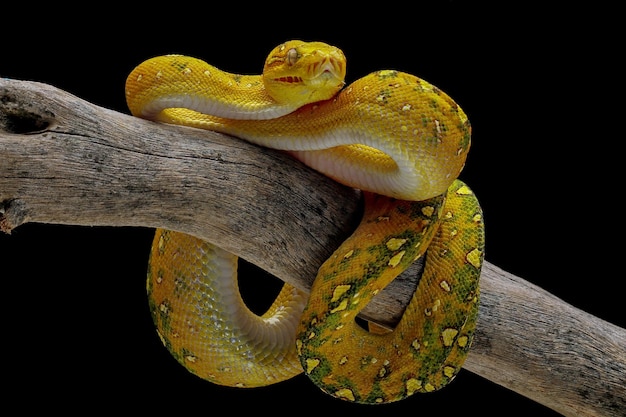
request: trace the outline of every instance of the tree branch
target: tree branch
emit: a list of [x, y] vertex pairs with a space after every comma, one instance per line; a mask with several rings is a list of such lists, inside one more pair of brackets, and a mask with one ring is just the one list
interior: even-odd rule
[[[37, 83], [0, 79], [0, 230], [7, 232], [26, 222], [90, 225], [162, 227], [188, 233], [213, 242], [301, 289], [308, 289], [320, 265], [355, 227], [360, 213], [360, 194], [310, 170], [288, 156], [209, 131], [157, 124], [104, 109], [50, 86]], [[626, 330], [581, 311], [524, 280], [485, 262], [481, 279], [482, 293], [477, 334], [464, 368], [568, 416], [622, 415], [626, 407]], [[419, 264], [375, 298], [362, 315], [381, 324], [392, 325], [398, 320], [416, 285]]]

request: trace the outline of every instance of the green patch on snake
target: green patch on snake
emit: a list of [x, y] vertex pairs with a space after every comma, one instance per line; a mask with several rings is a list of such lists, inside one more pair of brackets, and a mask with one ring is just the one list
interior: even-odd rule
[[389, 99], [392, 95], [391, 90], [389, 89], [384, 89], [380, 91], [380, 93], [376, 96], [376, 100], [379, 102], [382, 102], [383, 104], [387, 104]]
[[452, 275], [453, 282], [458, 283], [454, 286], [455, 290], [450, 294], [455, 296], [455, 299], [458, 304], [456, 305], [462, 305], [469, 302], [475, 305], [474, 299], [479, 296], [479, 280], [468, 280], [467, 277], [471, 277], [473, 272], [474, 267], [471, 265], [464, 265], [463, 267], [453, 272]]
[[424, 355], [420, 358], [421, 360], [421, 366], [419, 370], [418, 375], [419, 379], [427, 379], [431, 376], [436, 374], [441, 368], [443, 363], [444, 364], [452, 349], [453, 348], [445, 348], [447, 349], [436, 350], [432, 350], [428, 355]]
[[158, 305], [154, 304], [154, 309], [151, 310], [155, 318], [161, 322], [161, 326], [162, 330], [167, 332], [171, 332], [171, 314], [173, 310], [171, 303], [168, 299], [165, 299], [160, 303]]
[[471, 131], [469, 121], [463, 123], [458, 126], [459, 129], [462, 133], [460, 144], [461, 149], [464, 153], [469, 147], [471, 142]]
[[333, 259], [332, 267], [330, 267], [332, 272], [318, 278], [324, 281], [334, 280], [335, 276], [339, 273], [350, 269], [354, 267], [353, 259], [359, 257], [362, 251], [358, 248], [355, 248], [350, 251], [342, 256], [338, 256]]
[[[353, 277], [342, 282], [342, 285], [346, 285], [350, 288], [345, 291], [339, 299], [333, 300], [335, 294], [329, 293], [323, 295], [323, 301], [327, 303], [328, 311], [334, 311], [352, 310], [355, 308], [361, 309], [364, 305], [349, 302], [345, 305], [345, 309], [337, 310], [345, 300], [354, 299], [355, 294], [359, 294], [359, 299], [369, 299], [371, 296], [371, 290], [367, 288], [370, 282], [374, 282], [385, 272], [389, 269], [389, 261], [399, 252], [396, 250], [390, 250], [386, 243], [391, 239], [407, 240], [403, 247], [407, 247], [407, 252], [400, 262], [397, 266], [401, 271], [412, 263], [417, 251], [415, 247], [415, 242], [423, 237], [421, 234], [408, 230], [400, 234], [387, 236], [380, 244], [367, 248], [367, 251], [375, 257], [372, 261], [360, 266], [354, 273]], [[334, 279], [337, 275], [337, 269], [333, 268], [330, 272], [321, 276], [323, 281], [329, 281]], [[354, 264], [349, 262], [341, 262], [340, 264], [343, 271], [354, 267]]]
[[[314, 383], [318, 384], [322, 384], [322, 379], [331, 374], [332, 372], [332, 367], [328, 359], [322, 355], [315, 358], [320, 361], [311, 371], [308, 375]], [[305, 370], [307, 368], [306, 363], [305, 354], [301, 358], [302, 364]]]
[[[358, 389], [358, 385], [353, 382], [352, 380], [344, 376], [340, 376], [342, 377], [337, 378], [337, 384], [329, 384], [325, 386], [328, 392], [332, 394], [341, 390], [347, 389], [352, 392], [355, 401], [360, 402], [361, 397], [362, 397]], [[323, 382], [320, 383], [323, 385]]]
[[146, 288], [149, 298], [151, 298], [152, 291], [153, 287], [153, 282], [154, 278], [153, 277], [153, 273], [152, 269], [149, 269], [147, 273]]
[[372, 404], [385, 402], [390, 400], [389, 396], [385, 394], [384, 390], [381, 387], [380, 381], [372, 381], [371, 389], [370, 390], [366, 397], [364, 397], [357, 387], [360, 386], [347, 377], [342, 376], [342, 377], [337, 378], [337, 382], [333, 384], [325, 384], [320, 381], [320, 386], [323, 386], [325, 391], [337, 397], [344, 397], [338, 394], [347, 390], [351, 393], [353, 397], [352, 401], [368, 403]]
[[360, 366], [359, 366], [362, 371], [375, 363], [374, 359], [376, 359], [374, 357], [370, 355], [362, 356], [359, 362]]
[[452, 348], [444, 346], [440, 337], [441, 325], [435, 325], [429, 320], [424, 324], [423, 331], [423, 337], [419, 340], [411, 344], [409, 348], [415, 359], [420, 362], [419, 375], [420, 379], [424, 379], [429, 375], [438, 370], [445, 361], [448, 356]]
[[[429, 107], [434, 110], [438, 113], [441, 113], [439, 100], [434, 99], [430, 99], [428, 102]], [[434, 92], [437, 90], [433, 89], [433, 93]]]
[[[342, 322], [342, 316], [335, 314], [327, 314], [321, 322], [318, 320], [317, 316], [310, 317], [308, 323], [318, 323], [312, 325], [307, 328], [307, 331], [300, 335], [299, 338], [302, 343], [303, 351], [315, 350], [332, 339], [334, 331]], [[312, 355], [302, 354], [303, 357]]]
[[[375, 262], [379, 262], [381, 265], [386, 266], [389, 259], [397, 254], [399, 249], [402, 249], [407, 251], [406, 261], [401, 265], [410, 264], [413, 262], [413, 257], [419, 250], [417, 244], [425, 239], [422, 231], [416, 231], [411, 229], [407, 229], [399, 233], [389, 234], [382, 238], [380, 244], [371, 246], [368, 250], [371, 253], [376, 254], [377, 251], [379, 255]], [[390, 242], [395, 242], [402, 245], [396, 247], [394, 244], [390, 244]], [[417, 216], [417, 215], [411, 212], [410, 217]], [[425, 216], [420, 213], [421, 218]]]
[[180, 352], [174, 352], [169, 346], [168, 349], [171, 353], [174, 358], [190, 372], [195, 375], [198, 375], [196, 370], [190, 364], [194, 363], [197, 359], [197, 356], [193, 352], [186, 348], [181, 348]]
[[422, 114], [421, 117], [422, 126], [424, 127], [428, 127], [431, 121], [431, 118], [428, 116], [424, 114]]
[[382, 401], [379, 400], [384, 400], [388, 397], [387, 396], [381, 386], [379, 381], [375, 381], [372, 386], [370, 392], [367, 397], [366, 396], [365, 402], [374, 404]]
[[[438, 217], [444, 205], [446, 198], [446, 193], [425, 200], [408, 204], [397, 204], [389, 216], [383, 217], [387, 220], [397, 214], [402, 217], [408, 217], [407, 225], [407, 229], [416, 232], [416, 229], [420, 229], [426, 227], [428, 223], [424, 224], [420, 223], [416, 224], [408, 224], [420, 221], [432, 221]], [[380, 221], [380, 217], [379, 219], [371, 220], [368, 222], [376, 222]], [[432, 207], [432, 210], [427, 209]]]
[[188, 65], [188, 63], [176, 60], [171, 63], [171, 66], [175, 68], [180, 71], [182, 71], [186, 69]]
[[173, 334], [173, 330], [171, 326], [171, 316], [172, 308], [170, 303], [166, 298], [164, 301], [157, 305], [154, 299], [150, 296], [148, 299], [149, 309], [154, 323], [159, 332], [160, 337], [162, 342], [167, 349], [172, 353], [172, 346], [167, 335]]
[[174, 294], [177, 298], [186, 297], [188, 294], [193, 293], [193, 288], [189, 284], [189, 282], [185, 272], [177, 270], [174, 275]]
[[398, 77], [398, 72], [393, 70], [382, 70], [377, 72], [376, 71], [377, 76], [381, 79], [385, 79], [396, 78]]

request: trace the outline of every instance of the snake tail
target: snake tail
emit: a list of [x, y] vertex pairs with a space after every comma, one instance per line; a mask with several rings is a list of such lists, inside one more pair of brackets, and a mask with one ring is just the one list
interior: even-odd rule
[[[440, 197], [418, 202], [394, 201], [381, 204], [380, 195], [366, 204], [366, 213], [357, 233], [345, 241], [341, 246], [321, 267], [299, 327], [297, 347], [305, 373], [324, 391], [338, 398], [354, 402], [374, 404], [397, 401], [419, 392], [431, 392], [441, 388], [453, 380], [461, 368], [473, 339], [479, 299], [479, 277], [484, 254], [484, 232], [482, 212], [475, 196], [465, 184], [457, 179], [448, 190], [446, 199]], [[425, 265], [417, 290], [397, 326], [391, 331], [367, 332], [355, 319], [360, 310], [393, 279], [424, 253], [427, 247]]]

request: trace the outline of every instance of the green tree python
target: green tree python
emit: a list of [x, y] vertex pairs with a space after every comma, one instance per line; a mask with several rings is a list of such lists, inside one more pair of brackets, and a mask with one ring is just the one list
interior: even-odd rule
[[[324, 392], [348, 401], [377, 404], [397, 401], [418, 392], [431, 392], [448, 384], [460, 371], [473, 338], [479, 301], [479, 277], [484, 254], [484, 229], [481, 208], [469, 187], [458, 179], [470, 147], [471, 126], [464, 112], [446, 93], [418, 77], [396, 70], [379, 70], [345, 86], [346, 58], [341, 50], [321, 42], [288, 41], [271, 50], [260, 75], [230, 74], [195, 58], [181, 55], [158, 56], [141, 63], [129, 74], [126, 84], [126, 99], [132, 115], [152, 120], [223, 132], [265, 147], [281, 150], [339, 182], [363, 191], [364, 215], [357, 229], [320, 268], [308, 295], [286, 283], [267, 312], [258, 317], [247, 308], [237, 289], [237, 257], [208, 242], [177, 232], [157, 229], [151, 251], [147, 286], [151, 312], [161, 340], [173, 356], [193, 374], [217, 384], [239, 387], [257, 387], [283, 381], [303, 372]], [[419, 286], [395, 329], [366, 328], [355, 319], [359, 311], [396, 276], [422, 255], [426, 259]]]

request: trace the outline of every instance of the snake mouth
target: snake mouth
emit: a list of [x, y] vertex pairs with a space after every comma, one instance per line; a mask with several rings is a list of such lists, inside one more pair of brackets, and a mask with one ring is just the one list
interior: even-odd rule
[[307, 72], [308, 78], [303, 81], [312, 85], [325, 84], [329, 82], [335, 81], [339, 84], [343, 84], [345, 76], [345, 68], [341, 59], [332, 55], [328, 55], [324, 60], [321, 60], [310, 65]]
[[278, 81], [291, 84], [292, 83], [303, 83], [303, 81], [302, 77], [296, 76], [283, 76], [285, 77], [274, 78], [274, 81]]
[[273, 79], [277, 81], [290, 84], [305, 84], [315, 86], [322, 84], [326, 84], [333, 81], [343, 84], [344, 74], [341, 62], [332, 57], [330, 57], [322, 61], [310, 65], [307, 69], [307, 76], [303, 78], [302, 76], [284, 76]]

